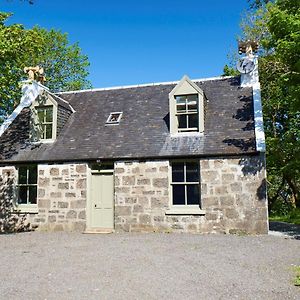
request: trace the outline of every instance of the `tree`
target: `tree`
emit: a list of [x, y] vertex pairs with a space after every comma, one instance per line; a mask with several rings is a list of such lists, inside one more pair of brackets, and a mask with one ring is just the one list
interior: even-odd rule
[[[267, 149], [267, 169], [269, 185], [269, 204], [270, 208], [279, 199], [283, 199], [296, 207], [300, 207], [300, 102], [300, 50], [300, 5], [298, 0], [279, 0], [275, 1], [259, 0], [251, 0], [250, 5], [250, 10], [247, 17], [242, 20], [243, 39], [255, 39], [260, 41], [259, 62], [259, 70], [262, 93], [263, 110]], [[233, 71], [227, 68], [223, 70], [229, 73]]]
[[300, 207], [300, 102], [300, 5], [299, 1], [289, 0], [279, 0], [267, 5], [268, 18], [267, 25], [270, 35], [264, 42], [265, 47], [269, 50], [270, 54], [265, 57], [262, 66], [264, 70], [262, 73], [264, 91], [263, 91], [266, 120], [268, 121], [266, 125], [267, 135], [269, 161], [269, 166], [273, 168], [273, 172], [279, 174], [283, 182], [287, 184], [291, 198], [297, 207]]
[[238, 75], [238, 71], [232, 66], [226, 64], [223, 69], [223, 75], [221, 76], [236, 76]]
[[86, 78], [88, 74], [87, 68], [89, 64], [87, 56], [83, 55], [78, 44], [69, 45], [67, 34], [59, 31], [52, 30], [48, 31], [38, 27], [32, 29], [42, 37], [42, 46], [38, 56], [32, 57], [32, 65], [38, 65], [43, 66], [46, 72], [47, 86], [53, 91], [64, 91], [77, 90], [90, 87], [90, 84]]
[[55, 30], [48, 31], [39, 27], [35, 27], [31, 29], [25, 29], [22, 24], [5, 25], [5, 22], [11, 14], [0, 12], [0, 123], [4, 117], [11, 113], [13, 109], [19, 102], [21, 96], [19, 82], [27, 78], [23, 70], [25, 66], [33, 66], [37, 65], [44, 67], [46, 75], [46, 85], [53, 91], [64, 91], [87, 88], [91, 86], [87, 79], [89, 62], [87, 56], [83, 55], [78, 44], [69, 44], [67, 35]]

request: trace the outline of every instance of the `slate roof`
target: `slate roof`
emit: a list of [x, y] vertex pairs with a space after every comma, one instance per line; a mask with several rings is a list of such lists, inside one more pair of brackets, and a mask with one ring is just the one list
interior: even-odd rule
[[[240, 88], [238, 77], [224, 79], [195, 82], [204, 92], [207, 99], [205, 110], [205, 132], [203, 136], [170, 136], [169, 129], [169, 102], [168, 95], [176, 84], [169, 84], [153, 85], [127, 88], [85, 91], [59, 94], [60, 97], [68, 101], [75, 110], [54, 143], [32, 144], [25, 138], [18, 144], [15, 140], [12, 142], [10, 131], [18, 129], [18, 123], [25, 124], [28, 112], [22, 112], [8, 130], [0, 137], [0, 162], [9, 161], [62, 161], [102, 159], [138, 159], [168, 157], [183, 157], [236, 154], [247, 154], [256, 152], [253, 109], [252, 88]], [[105, 123], [110, 113], [119, 111], [124, 112], [119, 125], [106, 125]]]

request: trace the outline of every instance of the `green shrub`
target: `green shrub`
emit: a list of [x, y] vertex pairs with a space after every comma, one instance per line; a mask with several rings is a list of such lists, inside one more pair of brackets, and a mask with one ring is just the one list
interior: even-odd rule
[[274, 204], [273, 204], [270, 212], [270, 216], [285, 216], [289, 215], [291, 211], [293, 211], [294, 208], [291, 203], [280, 200], [276, 200]]
[[270, 214], [270, 220], [275, 221], [280, 221], [295, 224], [299, 224], [300, 226], [300, 209], [298, 208], [294, 208], [284, 214], [277, 214], [273, 212], [274, 213]]

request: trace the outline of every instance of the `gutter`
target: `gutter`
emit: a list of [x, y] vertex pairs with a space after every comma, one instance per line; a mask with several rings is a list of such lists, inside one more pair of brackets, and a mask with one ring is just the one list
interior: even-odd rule
[[155, 156], [142, 156], [122, 157], [100, 158], [102, 157], [94, 158], [81, 158], [67, 159], [45, 160], [4, 160], [0, 161], [0, 167], [11, 165], [15, 165], [28, 164], [32, 163], [37, 164], [45, 163], [48, 164], [54, 164], [77, 163], [79, 162], [86, 163], [98, 161], [108, 162], [115, 161], [135, 161], [158, 160], [166, 160], [175, 159], [173, 160], [187, 158], [191, 159], [216, 158], [223, 158], [221, 157], [227, 158], [231, 157], [232, 158], [238, 158], [250, 156], [256, 156], [260, 154], [260, 151], [251, 151], [253, 152], [241, 153], [221, 153], [205, 154], [185, 155], [171, 156], [173, 155]]

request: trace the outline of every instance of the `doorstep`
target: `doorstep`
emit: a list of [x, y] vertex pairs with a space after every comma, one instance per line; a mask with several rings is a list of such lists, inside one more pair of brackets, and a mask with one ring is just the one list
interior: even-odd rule
[[114, 229], [108, 228], [88, 228], [82, 233], [87, 234], [109, 234], [114, 232]]

